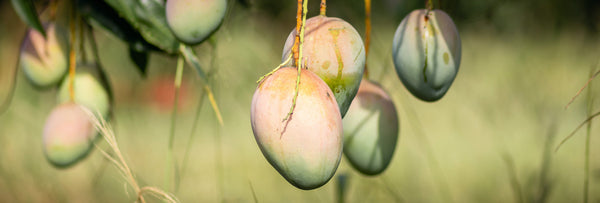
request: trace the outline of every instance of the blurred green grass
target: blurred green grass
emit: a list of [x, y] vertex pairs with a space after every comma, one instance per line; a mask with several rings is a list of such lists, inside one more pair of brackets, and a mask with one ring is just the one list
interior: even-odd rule
[[[452, 87], [443, 99], [434, 103], [422, 102], [410, 95], [396, 76], [391, 59], [391, 40], [398, 22], [375, 18], [372, 49], [368, 61], [372, 78], [380, 82], [391, 94], [398, 110], [400, 121], [400, 138], [392, 164], [382, 176], [368, 177], [356, 173], [344, 159], [336, 173], [349, 175], [349, 187], [346, 199], [350, 202], [516, 202], [504, 156], [514, 161], [516, 175], [526, 201], [537, 196], [545, 143], [551, 133], [557, 135], [551, 146], [548, 176], [552, 189], [547, 199], [551, 202], [581, 202], [583, 175], [583, 130], [557, 152], [553, 152], [555, 145], [585, 118], [585, 99], [579, 98], [567, 111], [563, 107], [586, 81], [600, 54], [597, 38], [576, 29], [564, 30], [557, 33], [536, 35], [498, 34], [491, 28], [483, 26], [460, 27], [463, 49], [461, 69]], [[192, 146], [189, 163], [176, 196], [184, 202], [253, 202], [252, 186], [259, 202], [331, 202], [336, 200], [334, 179], [321, 188], [310, 191], [301, 191], [288, 184], [265, 160], [254, 140], [249, 120], [250, 102], [256, 86], [254, 81], [280, 63], [282, 44], [292, 28], [291, 24], [276, 22], [256, 10], [232, 14], [218, 33], [216, 67], [210, 67], [213, 47], [201, 44], [197, 49], [204, 67], [213, 71], [213, 87], [224, 117], [225, 127], [219, 127], [210, 106], [205, 102]], [[20, 72], [11, 108], [0, 116], [0, 201], [5, 202], [126, 202], [134, 199], [133, 192], [113, 167], [95, 149], [85, 160], [73, 167], [63, 170], [55, 169], [44, 159], [41, 134], [45, 118], [55, 105], [55, 90], [35, 91]], [[147, 78], [140, 77], [128, 59], [125, 45], [104, 31], [97, 31], [101, 59], [108, 73], [116, 95], [114, 126], [119, 143], [128, 162], [142, 185], [164, 187], [171, 112], [159, 110], [148, 103], [146, 95], [152, 79], [174, 75], [176, 58], [152, 54]], [[24, 32], [24, 26], [16, 20], [3, 25], [12, 30], [0, 34], [0, 99], [6, 95], [16, 62], [20, 38]], [[191, 127], [200, 90], [199, 82], [192, 69], [185, 68], [184, 79], [190, 85], [178, 118], [176, 133], [175, 152], [181, 162]], [[600, 200], [600, 169], [598, 141], [592, 133], [591, 200]], [[346, 20], [362, 30], [362, 18]], [[9, 7], [1, 19], [16, 19]], [[427, 153], [432, 153], [439, 168], [429, 162]], [[222, 159], [216, 159], [217, 149], [221, 151]], [[595, 124], [591, 132], [600, 130]], [[598, 89], [595, 81], [591, 87]]]

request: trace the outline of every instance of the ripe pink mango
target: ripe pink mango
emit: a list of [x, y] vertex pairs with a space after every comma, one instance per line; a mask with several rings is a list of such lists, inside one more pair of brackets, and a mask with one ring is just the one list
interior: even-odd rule
[[91, 144], [96, 134], [94, 127], [88, 115], [83, 109], [84, 107], [71, 102], [68, 102], [60, 105], [54, 108], [47, 119], [43, 132], [43, 142], [44, 152], [49, 162], [58, 167], [66, 167], [70, 166], [86, 156], [90, 150], [92, 145]]
[[[306, 20], [305, 34], [303, 46], [303, 57], [306, 67], [311, 71], [318, 75], [331, 89], [339, 106], [342, 117], [344, 117], [358, 89], [364, 71], [365, 61], [366, 60], [363, 42], [359, 34], [352, 25], [343, 20], [338, 18], [319, 15]], [[283, 52], [282, 61], [287, 59], [291, 51], [296, 33], [294, 29], [288, 37], [285, 44]]]
[[394, 105], [391, 99], [381, 86], [365, 79], [361, 83], [358, 93], [351, 105], [346, 116], [343, 120], [344, 132], [344, 154], [353, 167], [360, 172], [367, 175], [376, 175], [381, 173], [387, 168], [391, 161], [393, 156], [398, 138], [399, 130], [398, 116]]
[[317, 188], [328, 182], [334, 174], [340, 162], [342, 150], [342, 120], [337, 104], [329, 87], [315, 74], [307, 70], [302, 69], [299, 92], [295, 109], [291, 119], [283, 121], [290, 110], [296, 85], [297, 69], [293, 68], [281, 68], [259, 84], [253, 97], [251, 108], [251, 124], [255, 138], [263, 154], [270, 164], [289, 182], [298, 188], [307, 190]]
[[29, 81], [37, 87], [47, 87], [57, 84], [63, 77], [65, 75], [68, 68], [68, 42], [66, 30], [57, 24], [49, 23], [44, 26], [47, 35], [46, 38], [40, 33], [34, 29], [28, 29], [22, 44], [19, 59], [19, 66], [21, 67]]

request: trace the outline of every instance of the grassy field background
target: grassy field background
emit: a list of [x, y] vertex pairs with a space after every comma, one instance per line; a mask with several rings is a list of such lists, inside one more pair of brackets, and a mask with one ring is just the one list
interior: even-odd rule
[[[255, 202], [330, 202], [336, 201], [336, 179], [341, 175], [348, 177], [348, 190], [345, 196], [348, 202], [513, 202], [546, 200], [550, 202], [578, 202], [582, 200], [585, 130], [580, 131], [558, 151], [553, 151], [559, 142], [586, 118], [586, 94], [582, 94], [568, 109], [563, 108], [587, 80], [592, 70], [599, 69], [600, 47], [598, 37], [574, 28], [533, 35], [514, 33], [499, 33], [487, 25], [459, 27], [462, 40], [462, 63], [457, 78], [446, 96], [438, 102], [428, 103], [416, 99], [405, 89], [395, 73], [391, 57], [391, 41], [398, 21], [374, 18], [372, 49], [368, 61], [372, 79], [380, 82], [391, 95], [398, 111], [400, 120], [400, 137], [392, 163], [383, 175], [370, 177], [359, 174], [343, 159], [334, 179], [319, 189], [308, 191], [299, 190], [287, 183], [266, 161], [255, 142], [250, 125], [250, 103], [258, 78], [272, 69], [280, 62], [283, 43], [293, 25], [293, 18], [275, 22], [268, 16], [252, 10], [235, 11], [217, 34], [216, 52], [209, 44], [200, 45], [197, 50], [203, 64], [212, 74], [212, 84], [226, 124], [220, 128], [208, 103], [202, 104], [202, 115], [198, 123], [192, 123], [201, 89], [195, 72], [189, 68], [184, 69], [184, 90], [176, 127], [175, 153], [180, 164], [190, 135], [194, 133], [189, 161], [181, 179], [180, 187], [174, 194], [183, 202]], [[57, 170], [44, 159], [41, 134], [45, 119], [56, 104], [55, 90], [36, 91], [26, 80], [21, 71], [17, 76], [16, 91], [9, 110], [0, 116], [0, 202], [131, 202], [136, 197], [120, 175], [96, 149], [84, 160], [71, 168]], [[96, 33], [99, 43], [101, 61], [107, 70], [115, 93], [114, 118], [112, 122], [120, 147], [141, 185], [164, 187], [166, 181], [167, 147], [171, 118], [170, 109], [159, 108], [151, 101], [153, 81], [174, 77], [176, 58], [158, 54], [152, 54], [147, 77], [141, 77], [128, 59], [126, 45], [105, 31], [99, 29]], [[4, 6], [1, 13], [0, 30], [0, 98], [5, 98], [10, 87], [21, 38], [25, 29], [10, 7]], [[600, 201], [600, 149], [597, 135], [600, 130], [596, 124], [592, 126], [590, 176], [590, 201]], [[597, 80], [592, 85], [593, 112], [600, 109]], [[363, 34], [363, 18], [347, 19]], [[195, 132], [190, 132], [193, 125], [197, 125]], [[98, 146], [106, 147], [102, 140]]]

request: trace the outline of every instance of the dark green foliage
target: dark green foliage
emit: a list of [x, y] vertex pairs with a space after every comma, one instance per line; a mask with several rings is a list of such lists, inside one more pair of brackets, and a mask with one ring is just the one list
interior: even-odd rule
[[33, 28], [39, 32], [45, 37], [45, 33], [40, 21], [32, 0], [11, 0], [14, 9], [20, 18], [29, 26]]

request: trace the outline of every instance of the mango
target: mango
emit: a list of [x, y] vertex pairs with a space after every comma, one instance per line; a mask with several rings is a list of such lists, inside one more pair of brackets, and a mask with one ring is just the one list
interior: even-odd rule
[[291, 184], [301, 189], [307, 190], [317, 188], [325, 184], [332, 178], [340, 162], [342, 151], [342, 121], [338, 106], [330, 89], [318, 76], [307, 70], [302, 69], [300, 86], [295, 108], [290, 118], [284, 121], [292, 105], [297, 75], [297, 69], [288, 67], [280, 69], [259, 84], [253, 96], [251, 107], [251, 123], [254, 136], [259, 147], [268, 162]]
[[[359, 87], [364, 70], [366, 58], [363, 42], [359, 34], [354, 27], [345, 21], [338, 18], [319, 15], [306, 20], [304, 41], [303, 46], [303, 58], [306, 68], [318, 75], [321, 79], [325, 81], [332, 91], [339, 106], [342, 117], [344, 117]], [[288, 37], [285, 44], [282, 57], [282, 61], [286, 60], [291, 52], [296, 34], [294, 29]]]
[[225, 16], [227, 8], [227, 0], [168, 0], [166, 3], [166, 18], [170, 29], [177, 38], [183, 42], [192, 45], [200, 43], [206, 39], [219, 28]]
[[352, 166], [358, 171], [366, 175], [377, 175], [383, 172], [387, 168], [391, 161], [395, 150], [399, 135], [399, 122], [396, 109], [393, 102], [390, 97], [382, 87], [376, 83], [363, 79], [357, 94], [348, 111], [347, 115], [343, 118], [344, 144], [343, 153]]
[[58, 84], [65, 74], [68, 68], [68, 35], [65, 29], [60, 25], [52, 23], [46, 23], [44, 27], [47, 35], [46, 38], [40, 33], [34, 29], [29, 28], [23, 41], [21, 47], [19, 59], [19, 66], [24, 72], [29, 81], [35, 86], [43, 88]]
[[71, 102], [68, 102], [55, 107], [52, 111], [46, 121], [43, 133], [43, 150], [48, 161], [54, 165], [61, 168], [70, 166], [82, 159], [88, 154], [92, 146], [92, 142], [96, 134], [97, 134], [89, 117], [83, 109], [84, 107]]
[[429, 11], [423, 9], [412, 12], [402, 20], [395, 33], [393, 41], [393, 58], [397, 74], [406, 88], [416, 97], [425, 101], [436, 101], [442, 98], [447, 92], [454, 80], [458, 72], [461, 60], [461, 42], [457, 28], [451, 18], [444, 12], [440, 10], [435, 10]]

